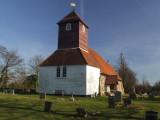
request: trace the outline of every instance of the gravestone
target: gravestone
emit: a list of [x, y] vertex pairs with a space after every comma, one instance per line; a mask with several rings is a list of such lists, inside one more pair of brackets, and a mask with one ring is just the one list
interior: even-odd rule
[[87, 111], [86, 111], [82, 108], [77, 108], [76, 110], [78, 114], [79, 117], [83, 117], [86, 118], [87, 116]]
[[95, 97], [97, 97], [97, 92], [95, 92]]
[[51, 112], [52, 104], [52, 102], [50, 102], [46, 101], [45, 104], [44, 108], [44, 112]]
[[3, 87], [2, 92], [4, 95], [5, 93], [5, 89]]
[[4, 89], [4, 93], [7, 94], [8, 92], [8, 90], [6, 89]]
[[72, 97], [68, 100], [71, 101], [75, 101], [74, 96], [73, 98], [74, 93], [72, 91], [71, 95]]
[[39, 98], [42, 99], [46, 99], [46, 94], [44, 93], [39, 93]]
[[158, 120], [158, 112], [152, 111], [146, 111], [146, 113], [145, 120]]
[[122, 98], [121, 93], [120, 91], [116, 91], [115, 93], [114, 91], [115, 97], [115, 102], [121, 102]]
[[136, 93], [130, 93], [129, 96], [129, 98], [133, 99], [137, 99], [137, 97]]
[[148, 97], [151, 101], [152, 100], [155, 98], [155, 95], [152, 93], [150, 93]]
[[126, 106], [131, 105], [131, 98], [124, 98], [123, 101], [125, 107], [128, 107]]
[[115, 96], [109, 96], [108, 99], [108, 107], [111, 108], [115, 108]]
[[15, 95], [14, 89], [13, 88], [10, 92], [11, 95]]

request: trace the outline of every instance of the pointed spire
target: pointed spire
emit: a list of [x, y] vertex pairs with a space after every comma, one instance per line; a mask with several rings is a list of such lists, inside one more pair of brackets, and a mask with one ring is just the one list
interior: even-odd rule
[[89, 28], [87, 24], [81, 19], [77, 13], [73, 10], [72, 12], [71, 12], [57, 23], [57, 24], [70, 22], [75, 21], [80, 21], [88, 28]]

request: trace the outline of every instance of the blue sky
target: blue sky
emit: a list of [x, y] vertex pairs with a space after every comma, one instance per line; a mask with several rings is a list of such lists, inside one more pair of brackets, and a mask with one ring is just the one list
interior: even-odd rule
[[[141, 81], [144, 76], [151, 84], [152, 84], [160, 80], [160, 0], [75, 0], [77, 5], [76, 11], [80, 16], [88, 25], [90, 27], [89, 32], [89, 46], [96, 51], [101, 54], [103, 58], [107, 61], [108, 60], [111, 65], [115, 65], [120, 53], [124, 53], [131, 69], [133, 69], [137, 74], [138, 79]], [[56, 23], [70, 12], [73, 10], [69, 5], [74, 0], [0, 0], [0, 44], [10, 49], [17, 49], [20, 56], [22, 56], [26, 61], [33, 56], [41, 54], [45, 57], [49, 56], [52, 53], [57, 49], [58, 31], [58, 26]]]

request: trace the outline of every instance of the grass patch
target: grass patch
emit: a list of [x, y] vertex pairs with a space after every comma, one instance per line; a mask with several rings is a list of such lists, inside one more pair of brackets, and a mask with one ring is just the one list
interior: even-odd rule
[[73, 101], [69, 101], [69, 96], [60, 97], [56, 96], [47, 96], [46, 102], [47, 101], [51, 101], [52, 103], [52, 109], [55, 113], [45, 113], [43, 112], [45, 100], [40, 100], [38, 95], [17, 95], [1, 94], [0, 92], [0, 120], [68, 120], [83, 119], [85, 118], [75, 118], [76, 110], [76, 108], [83, 108], [86, 110], [94, 112], [101, 112], [101, 114], [103, 115], [94, 117], [95, 116], [90, 116], [86, 118], [84, 119], [90, 120], [140, 120], [144, 120], [145, 112], [145, 111], [152, 110], [159, 112], [159, 119], [160, 117], [160, 100], [157, 99], [153, 100], [135, 100], [131, 102], [135, 104], [134, 105], [138, 106], [138, 109], [122, 108], [123, 109], [108, 108], [108, 97], [104, 96], [104, 97], [89, 98], [81, 97], [75, 97], [76, 101], [72, 102]]

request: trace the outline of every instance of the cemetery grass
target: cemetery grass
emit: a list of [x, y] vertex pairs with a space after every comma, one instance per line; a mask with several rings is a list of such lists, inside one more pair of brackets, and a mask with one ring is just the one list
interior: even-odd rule
[[[19, 95], [1, 94], [0, 92], [0, 120], [75, 120], [79, 119], [80, 120], [84, 119], [91, 120], [144, 120], [145, 112], [145, 111], [152, 110], [159, 112], [159, 119], [160, 117], [160, 101], [158, 98], [154, 100], [136, 100], [132, 101], [132, 102], [139, 107], [135, 109], [129, 108], [124, 108], [120, 109], [112, 108], [108, 108], [108, 97], [104, 96], [104, 97], [89, 98], [81, 97], [75, 97], [76, 101], [73, 102], [68, 100], [71, 97], [67, 96], [49, 96], [48, 94], [46, 100], [40, 100], [38, 95], [31, 95], [27, 94], [23, 95]], [[86, 118], [79, 118], [76, 116], [77, 112], [76, 112], [75, 108], [83, 108], [88, 111], [95, 112], [99, 112], [102, 114], [99, 116], [89, 116]], [[45, 101], [49, 101], [52, 102], [52, 108], [53, 112], [49, 113], [47, 113], [43, 112], [44, 106]]]

